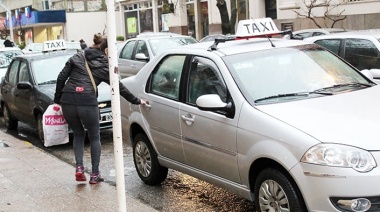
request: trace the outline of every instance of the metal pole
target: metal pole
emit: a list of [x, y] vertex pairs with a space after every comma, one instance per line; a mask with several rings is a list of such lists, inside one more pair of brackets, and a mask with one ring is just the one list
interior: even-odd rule
[[13, 21], [11, 12], [2, 2], [2, 0], [0, 0], [0, 6], [1, 6], [7, 11], [9, 19], [10, 35], [10, 39], [13, 43], [14, 42], [13, 27]]
[[115, 6], [115, 0], [106, 0], [107, 10], [107, 28], [108, 50], [109, 67], [110, 77], [111, 95], [111, 99], [113, 122], [113, 136], [114, 148], [115, 162], [116, 178], [116, 182], [118, 201], [118, 207], [120, 212], [125, 212], [126, 210], [125, 180], [124, 172], [123, 149], [122, 137], [121, 122], [120, 98], [119, 87], [118, 65], [117, 52], [116, 41]]

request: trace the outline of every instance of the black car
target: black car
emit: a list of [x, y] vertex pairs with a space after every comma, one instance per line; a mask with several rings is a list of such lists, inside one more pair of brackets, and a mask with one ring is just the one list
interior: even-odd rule
[[[5, 126], [10, 130], [15, 130], [18, 126], [18, 121], [24, 122], [36, 128], [40, 139], [44, 141], [43, 135], [42, 120], [43, 114], [49, 105], [53, 104], [53, 100], [56, 86], [56, 79], [67, 61], [77, 51], [60, 51], [62, 52], [42, 53], [20, 55], [14, 58], [7, 70], [1, 89], [2, 98], [1, 103], [4, 109], [3, 113]], [[111, 104], [110, 89], [106, 83], [102, 83], [98, 88], [98, 99], [100, 111], [100, 125], [101, 129], [112, 128]]]

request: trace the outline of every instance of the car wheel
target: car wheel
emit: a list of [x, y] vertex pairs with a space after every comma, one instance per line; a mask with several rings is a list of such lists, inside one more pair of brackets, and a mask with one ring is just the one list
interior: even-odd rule
[[134, 137], [133, 148], [133, 155], [135, 167], [140, 178], [143, 182], [149, 185], [155, 185], [159, 184], [165, 180], [167, 176], [168, 172], [168, 168], [161, 166], [158, 161], [156, 153], [148, 139], [145, 134], [138, 134]]
[[14, 118], [13, 117], [10, 112], [8, 107], [5, 103], [3, 110], [3, 117], [4, 123], [8, 130], [13, 130], [17, 129], [18, 125], [18, 120]]
[[43, 123], [43, 116], [40, 112], [37, 116], [37, 130], [38, 136], [42, 143], [44, 143], [44, 138]]
[[257, 211], [283, 211], [302, 212], [308, 210], [305, 210], [302, 197], [300, 196], [296, 186], [289, 180], [289, 178], [280, 171], [272, 168], [268, 168], [260, 172], [255, 183], [254, 192], [254, 200], [256, 207]]

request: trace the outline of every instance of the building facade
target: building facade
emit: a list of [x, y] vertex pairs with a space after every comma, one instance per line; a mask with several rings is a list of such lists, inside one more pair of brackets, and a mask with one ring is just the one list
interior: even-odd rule
[[[296, 30], [308, 28], [317, 28], [317, 26], [330, 28], [334, 20], [343, 19], [334, 23], [334, 27], [349, 29], [367, 29], [380, 28], [380, 4], [380, 0], [115, 0], [116, 15], [115, 19], [117, 34], [126, 38], [134, 37], [143, 32], [153, 32], [168, 31], [181, 34], [190, 35], [198, 39], [208, 35], [222, 33], [222, 20], [217, 3], [225, 2], [229, 20], [233, 16], [236, 23], [240, 20], [254, 18], [272, 17], [279, 29], [289, 29]], [[106, 0], [0, 0], [4, 4], [11, 10], [11, 16], [15, 21], [14, 28], [15, 42], [41, 42], [45, 40], [54, 39], [76, 40], [83, 39], [90, 43], [93, 35], [98, 32], [106, 33]], [[25, 15], [28, 21], [32, 19], [26, 16], [29, 10], [33, 16], [33, 11], [44, 12], [58, 11], [59, 10], [65, 11], [64, 21], [46, 22], [24, 22], [17, 20], [16, 16], [22, 19]], [[7, 30], [7, 14], [4, 8], [0, 8], [0, 32]], [[308, 12], [313, 15], [307, 17]]]

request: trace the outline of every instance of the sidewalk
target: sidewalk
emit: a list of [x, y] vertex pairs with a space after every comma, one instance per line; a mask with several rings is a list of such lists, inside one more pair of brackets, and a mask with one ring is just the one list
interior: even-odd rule
[[[87, 182], [76, 182], [74, 178], [75, 168], [71, 165], [62, 161], [55, 157], [46, 153], [29, 143], [18, 139], [11, 136], [0, 130], [0, 212], [27, 211], [68, 211], [73, 212], [78, 211], [118, 211], [118, 199], [116, 187], [104, 182], [96, 185], [91, 185]], [[126, 207], [127, 211], [151, 212], [152, 211], [157, 211], [126, 194]], [[86, 173], [87, 180], [90, 176]]]

